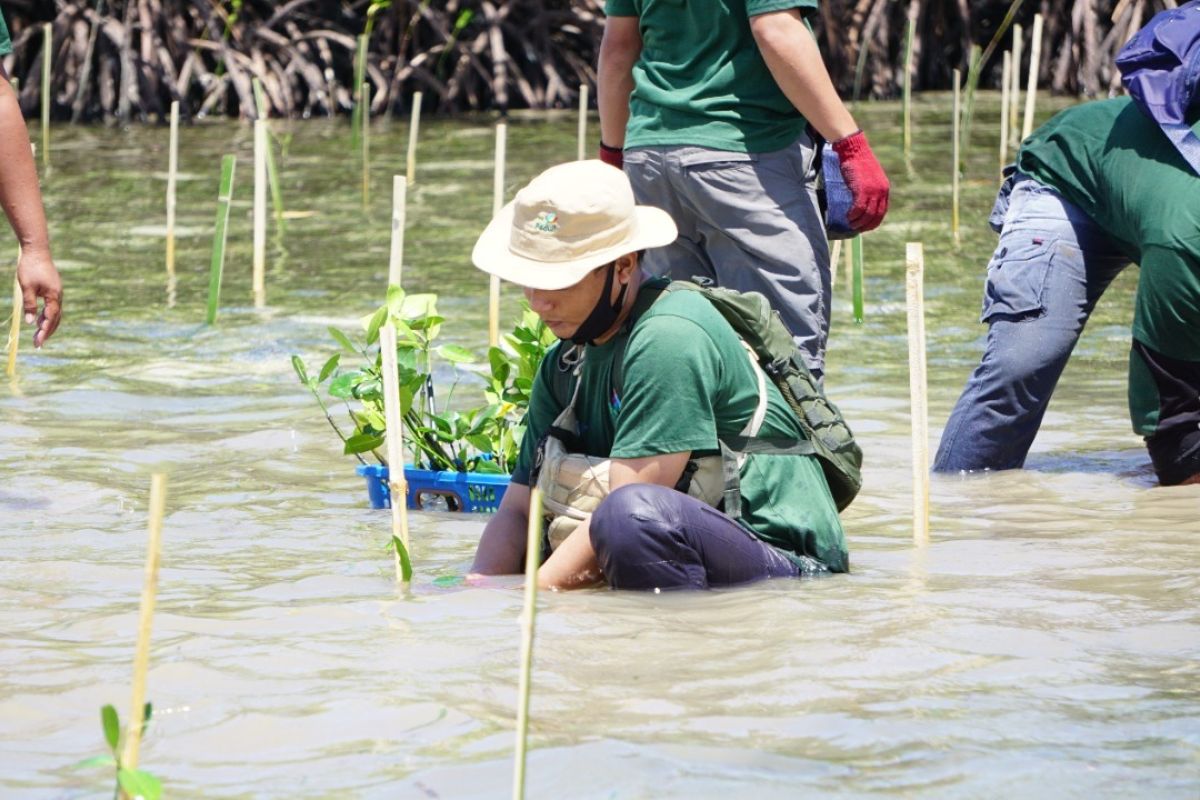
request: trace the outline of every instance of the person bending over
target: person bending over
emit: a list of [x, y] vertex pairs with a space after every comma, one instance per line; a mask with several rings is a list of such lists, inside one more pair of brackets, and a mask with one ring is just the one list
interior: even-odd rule
[[1195, 1], [1158, 15], [1125, 46], [1117, 62], [1132, 96], [1083, 104], [1064, 110], [1031, 135], [1018, 152], [1016, 171], [1002, 189], [993, 223], [1006, 203], [999, 243], [988, 268], [982, 318], [989, 326], [985, 351], [946, 424], [933, 469], [939, 472], [1021, 468], [1068, 358], [1094, 306], [1114, 277], [1132, 261], [1140, 265], [1129, 367], [1129, 407], [1134, 430], [1143, 436], [1161, 484], [1200, 483], [1200, 138], [1200, 2]]

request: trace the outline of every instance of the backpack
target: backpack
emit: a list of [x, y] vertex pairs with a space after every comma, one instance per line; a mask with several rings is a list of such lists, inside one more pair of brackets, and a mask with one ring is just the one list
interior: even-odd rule
[[[849, 506], [861, 488], [862, 453], [837, 406], [826, 397], [821, 387], [808, 369], [790, 334], [763, 294], [755, 292], [744, 293], [729, 289], [701, 286], [686, 280], [645, 286], [625, 327], [629, 332], [639, 316], [663, 294], [676, 291], [697, 291], [712, 304], [754, 354], [762, 371], [778, 388], [805, 434], [806, 440], [769, 438], [753, 436], [731, 436], [720, 440], [726, 479], [725, 512], [735, 518], [740, 517], [740, 493], [736, 456], [753, 453], [816, 455], [821, 466], [839, 512]], [[623, 392], [623, 359], [627, 334], [618, 343], [613, 359], [612, 385], [618, 396]], [[557, 399], [569, 398], [569, 372], [559, 369], [555, 373], [563, 377], [552, 388]]]

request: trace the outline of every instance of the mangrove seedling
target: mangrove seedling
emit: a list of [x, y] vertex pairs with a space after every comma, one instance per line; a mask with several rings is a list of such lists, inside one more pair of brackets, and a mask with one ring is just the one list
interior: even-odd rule
[[[104, 738], [112, 755], [103, 755], [84, 760], [75, 766], [80, 768], [101, 766], [115, 769], [115, 777], [114, 800], [118, 800], [123, 795], [131, 800], [159, 800], [162, 795], [162, 786], [160, 780], [150, 773], [139, 769], [130, 769], [123, 766], [121, 760], [122, 733], [118, 713], [113, 705], [107, 704], [101, 708], [101, 719]], [[152, 704], [148, 702], [144, 704], [143, 724], [142, 728], [143, 732], [149, 724], [152, 713]]]

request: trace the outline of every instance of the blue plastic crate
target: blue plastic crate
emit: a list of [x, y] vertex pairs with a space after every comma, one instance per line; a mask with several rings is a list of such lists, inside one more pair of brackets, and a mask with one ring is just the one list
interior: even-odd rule
[[[426, 470], [405, 467], [405, 477], [407, 484], [407, 505], [409, 509], [420, 510], [433, 495], [443, 497], [451, 511], [492, 513], [497, 510], [509, 484], [510, 476], [486, 474]], [[371, 507], [377, 509], [390, 508], [389, 471], [387, 466], [377, 465], [358, 465], [355, 472], [365, 479]]]

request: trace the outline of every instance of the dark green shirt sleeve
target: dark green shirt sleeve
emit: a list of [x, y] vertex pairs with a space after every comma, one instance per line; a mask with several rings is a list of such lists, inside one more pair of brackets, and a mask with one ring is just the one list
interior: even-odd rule
[[12, 46], [9, 32], [1, 13], [0, 16], [0, 56], [7, 55], [12, 53]]
[[805, 18], [817, 8], [817, 0], [746, 0], [746, 12], [748, 17], [784, 10], [798, 9]]
[[556, 345], [547, 352], [540, 365], [530, 392], [530, 403], [524, 420], [525, 430], [522, 436], [520, 451], [511, 476], [511, 482], [528, 486], [537, 448], [537, 444], [549, 429], [562, 410], [554, 395], [551, 371], [557, 362], [560, 345]]
[[605, 15], [611, 17], [617, 17], [622, 16], [627, 17], [634, 16], [638, 16], [638, 12], [634, 0], [607, 0], [605, 7]]

